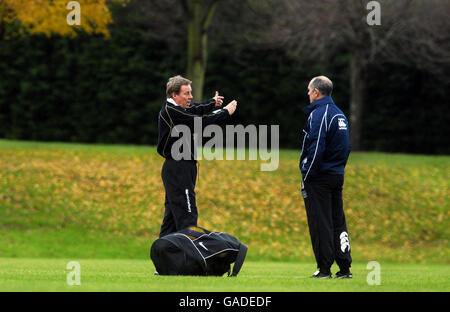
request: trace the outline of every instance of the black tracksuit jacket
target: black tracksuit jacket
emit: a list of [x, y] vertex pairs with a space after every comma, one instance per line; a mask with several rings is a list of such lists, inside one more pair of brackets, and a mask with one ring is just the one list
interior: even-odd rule
[[[216, 108], [214, 99], [210, 99], [204, 102], [191, 104], [189, 108], [185, 109], [168, 101], [163, 105], [158, 117], [158, 133], [159, 131], [157, 152], [166, 159], [162, 168], [161, 175], [165, 190], [165, 211], [160, 233], [161, 237], [188, 227], [197, 225], [198, 214], [195, 195], [195, 186], [197, 174], [197, 168], [193, 148], [195, 148], [193, 139], [194, 131], [194, 118], [200, 117], [202, 121], [202, 128], [208, 125], [225, 123], [229, 118], [228, 110]], [[182, 159], [178, 161], [180, 154], [172, 156], [172, 145], [181, 138], [171, 136], [172, 129], [178, 125], [184, 125], [189, 127], [191, 134], [189, 147], [191, 150], [189, 159]], [[179, 150], [174, 153], [181, 153], [184, 151]], [[210, 113], [215, 109], [215, 113]]]
[[[194, 103], [187, 109], [175, 105], [167, 101], [163, 105], [158, 117], [158, 139], [157, 152], [163, 157], [167, 159], [173, 159], [171, 153], [172, 145], [181, 138], [177, 137], [171, 137], [171, 132], [175, 125], [186, 125], [191, 131], [191, 149], [195, 146], [193, 145], [194, 123], [194, 117], [202, 117], [202, 126], [203, 128], [211, 124], [223, 124], [228, 120], [230, 115], [227, 110], [215, 107], [215, 101], [212, 97], [211, 99], [198, 103]], [[210, 113], [215, 109], [219, 109], [215, 114]], [[192, 149], [190, 154], [194, 153]]]

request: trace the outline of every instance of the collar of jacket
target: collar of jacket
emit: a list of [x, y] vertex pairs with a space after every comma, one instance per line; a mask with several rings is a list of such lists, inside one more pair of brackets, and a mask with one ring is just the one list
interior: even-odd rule
[[327, 96], [315, 101], [309, 105], [303, 108], [303, 111], [308, 117], [310, 113], [318, 107], [323, 105], [330, 104], [334, 104], [334, 102], [331, 97], [332, 96]]
[[180, 106], [171, 98], [167, 98], [167, 102], [172, 104], [176, 106]]

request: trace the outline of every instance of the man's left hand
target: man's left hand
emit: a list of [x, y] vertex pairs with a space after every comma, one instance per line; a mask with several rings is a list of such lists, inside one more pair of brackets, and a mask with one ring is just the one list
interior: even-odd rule
[[215, 96], [213, 97], [216, 103], [215, 105], [216, 107], [221, 106], [222, 106], [224, 97], [219, 95], [219, 93], [217, 90], [215, 93]]

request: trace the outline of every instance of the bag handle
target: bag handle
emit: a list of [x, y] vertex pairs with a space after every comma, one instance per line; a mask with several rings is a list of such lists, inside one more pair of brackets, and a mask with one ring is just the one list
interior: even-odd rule
[[186, 235], [192, 240], [193, 240], [205, 234], [210, 234], [211, 232], [201, 227], [195, 226], [191, 226], [178, 231], [178, 232]]
[[248, 248], [245, 244], [241, 243], [240, 243], [239, 247], [239, 251], [236, 257], [236, 259], [233, 268], [232, 274], [228, 273], [228, 277], [233, 277], [237, 276], [242, 266], [246, 256]]

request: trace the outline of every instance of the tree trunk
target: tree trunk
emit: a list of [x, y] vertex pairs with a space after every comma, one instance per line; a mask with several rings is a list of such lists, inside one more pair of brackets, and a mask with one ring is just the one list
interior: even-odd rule
[[350, 63], [350, 142], [353, 150], [361, 150], [362, 133], [363, 123], [362, 121], [364, 109], [366, 83], [364, 59], [358, 54], [352, 56]]
[[188, 39], [188, 59], [187, 78], [193, 81], [192, 82], [194, 101], [201, 101], [202, 99], [203, 88], [205, 69], [206, 65], [205, 60], [206, 56], [203, 54], [204, 50], [202, 39], [202, 18], [203, 14], [202, 1], [197, 0], [189, 1]]
[[203, 0], [190, 0], [188, 6], [188, 55], [187, 78], [192, 80], [192, 85], [194, 101], [202, 101], [205, 76], [208, 54], [208, 30], [213, 16], [219, 1], [215, 0], [206, 9]]

